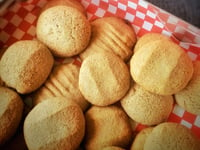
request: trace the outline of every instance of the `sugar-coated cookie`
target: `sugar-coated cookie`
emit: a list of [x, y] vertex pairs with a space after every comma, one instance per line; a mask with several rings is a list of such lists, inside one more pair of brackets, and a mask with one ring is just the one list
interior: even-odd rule
[[29, 93], [35, 90], [41, 86], [44, 83], [50, 72], [54, 62], [53, 56], [45, 45], [38, 41], [32, 40], [22, 40], [17, 42], [16, 42], [9, 47], [8, 48], [2, 57], [0, 63], [0, 74], [1, 78], [5, 83], [6, 85], [15, 89], [20, 93], [22, 94]]
[[7, 141], [14, 135], [18, 127], [21, 120], [23, 111], [23, 107], [24, 105], [22, 100], [18, 94], [13, 90], [5, 87], [0, 86], [0, 145], [4, 144]]
[[86, 14], [85, 8], [83, 6], [78, 0], [52, 0], [48, 1], [44, 7], [43, 6], [42, 11], [44, 11], [49, 8], [60, 5], [63, 5], [75, 8], [81, 12], [81, 13]]
[[151, 132], [152, 132], [153, 128], [154, 127], [147, 127], [149, 128], [142, 129], [136, 136], [131, 146], [130, 150], [144, 150], [144, 144], [146, 140], [146, 139]]
[[135, 46], [136, 40], [137, 40], [136, 35], [133, 29], [130, 25], [125, 22], [125, 20], [115, 17], [105, 17], [94, 20], [91, 24], [92, 28], [92, 32], [91, 41], [86, 50], [81, 53], [80, 56], [82, 60], [83, 60], [90, 55], [99, 52], [104, 51], [108, 51], [113, 53], [117, 55], [124, 60], [127, 60], [131, 57], [132, 53], [134, 44]]
[[125, 147], [129, 145], [132, 140], [132, 130], [129, 121], [128, 117], [124, 111], [120, 107], [113, 105], [104, 107], [97, 106], [93, 106], [87, 111], [85, 115], [86, 123], [86, 132], [85, 136], [84, 145], [85, 149], [90, 150], [101, 150], [105, 147], [111, 146], [115, 146], [123, 148], [127, 148]]
[[148, 44], [150, 44], [148, 43], [153, 41], [160, 40], [170, 40], [168, 37], [159, 33], [155, 33], [149, 32], [151, 33], [147, 33], [143, 35], [143, 36], [139, 38], [134, 48], [134, 53], [140, 49], [143, 45]]
[[133, 55], [131, 59], [130, 66], [131, 74], [136, 83], [137, 83], [147, 90], [154, 93], [162, 95], [171, 95], [178, 92], [184, 88], [188, 83], [192, 76], [193, 72], [193, 65], [191, 60], [188, 55], [184, 52], [180, 46], [176, 44], [169, 40], [158, 40], [150, 42], [148, 44], [144, 45]]
[[171, 96], [164, 96], [155, 94], [150, 92], [146, 90], [140, 86], [136, 84], [133, 84], [129, 91], [126, 95], [121, 101], [121, 104], [126, 113], [134, 120], [137, 122], [147, 125], [155, 125], [160, 123], [166, 120], [171, 112], [171, 111], [173, 107], [173, 97]]
[[175, 99], [178, 104], [179, 105], [189, 112], [194, 113], [192, 114], [200, 115], [200, 61], [195, 61], [194, 64], [194, 72], [192, 78], [188, 84], [184, 89], [179, 92], [175, 94]]
[[173, 123], [167, 122], [165, 123], [160, 124], [153, 128], [152, 132], [150, 133], [146, 139], [144, 146], [144, 150], [199, 150], [200, 146], [200, 142], [198, 138], [192, 134], [191, 130], [190, 130], [186, 127], [180, 124], [176, 123]]
[[53, 54], [54, 55], [60, 57], [68, 57], [73, 56], [78, 54], [85, 49], [88, 44], [90, 39], [91, 29], [90, 24], [85, 15], [83, 15], [80, 11], [75, 8], [63, 5], [59, 5], [47, 9], [41, 13], [39, 17], [37, 22], [36, 29], [37, 38], [48, 46]]
[[62, 150], [74, 150], [78, 148], [83, 138], [85, 131], [85, 119], [83, 113], [81, 109], [74, 101], [68, 100], [62, 97], [54, 97], [40, 103], [34, 107], [25, 119], [24, 126], [24, 136], [28, 149], [33, 150], [53, 150], [57, 149]]
[[130, 74], [127, 65], [117, 56], [111, 53], [107, 52], [103, 52], [101, 53], [97, 53], [94, 55], [89, 56], [84, 60], [80, 69], [79, 80], [79, 87], [81, 92], [86, 99], [91, 103], [95, 105], [102, 106], [106, 106], [114, 103], [121, 99], [126, 93], [128, 91], [130, 83]]

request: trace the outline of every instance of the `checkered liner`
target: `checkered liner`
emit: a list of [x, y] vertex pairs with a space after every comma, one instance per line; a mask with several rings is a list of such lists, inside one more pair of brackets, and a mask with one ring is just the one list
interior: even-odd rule
[[[138, 37], [139, 37], [146, 33], [151, 32], [156, 32], [164, 34], [170, 37], [177, 43], [185, 50], [192, 60], [200, 60], [200, 30], [191, 25], [168, 13], [144, 1], [140, 0], [80, 0], [86, 9], [89, 20], [93, 20], [99, 17], [110, 16], [114, 15], [125, 19], [129, 21], [132, 25], [136, 32]], [[40, 12], [40, 10], [48, 0], [28, 0], [30, 1], [15, 4], [11, 7], [8, 10], [0, 19], [0, 48], [9, 46], [16, 41], [23, 39], [31, 39], [35, 38], [35, 28], [37, 17]], [[175, 122], [182, 124], [189, 128], [196, 134], [200, 137], [200, 116], [196, 116], [186, 111], [182, 108], [175, 104], [173, 110], [168, 119], [168, 121]], [[138, 131], [145, 126], [139, 124], [136, 129]]]

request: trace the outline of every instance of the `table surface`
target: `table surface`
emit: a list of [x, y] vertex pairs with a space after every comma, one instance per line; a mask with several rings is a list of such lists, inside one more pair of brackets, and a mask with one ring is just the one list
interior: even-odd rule
[[145, 0], [163, 9], [180, 18], [186, 21], [195, 26], [200, 28], [200, 1], [198, 0]]

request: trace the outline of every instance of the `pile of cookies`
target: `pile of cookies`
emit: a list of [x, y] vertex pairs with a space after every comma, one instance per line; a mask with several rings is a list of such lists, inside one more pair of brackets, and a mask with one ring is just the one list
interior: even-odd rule
[[[184, 149], [199, 150], [200, 142], [198, 138], [187, 128], [180, 124], [165, 122], [172, 110], [175, 96], [176, 102], [190, 112], [199, 115], [200, 111], [199, 88], [200, 90], [200, 62], [192, 62], [186, 53], [176, 44], [168, 38], [163, 35], [155, 33], [144, 34], [138, 41], [132, 26], [126, 21], [115, 16], [100, 18], [89, 22], [86, 15], [84, 8], [79, 2], [72, 0], [53, 0], [48, 2], [41, 12], [38, 18], [36, 29], [37, 40], [22, 40], [15, 43], [8, 48], [0, 60], [0, 145], [5, 144], [15, 133], [22, 119], [24, 104], [22, 98], [25, 95], [31, 95], [33, 104], [32, 108], [25, 118], [23, 125], [23, 132], [25, 141], [28, 149], [33, 150], [52, 149], [60, 150], [64, 149], [71, 150], [81, 149], [92, 150], [123, 150], [127, 149], [136, 150], [143, 150]], [[82, 62], [80, 66], [74, 63], [55, 64], [56, 57], [67, 58], [79, 55]], [[134, 135], [135, 123], [140, 123], [151, 127], [144, 129], [135, 136]]]

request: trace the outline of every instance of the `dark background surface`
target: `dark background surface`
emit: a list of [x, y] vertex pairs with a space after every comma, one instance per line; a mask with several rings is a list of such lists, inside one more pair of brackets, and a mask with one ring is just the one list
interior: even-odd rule
[[178, 17], [183, 19], [184, 20], [197, 27], [200, 28], [200, 0], [145, 0], [165, 10]]

